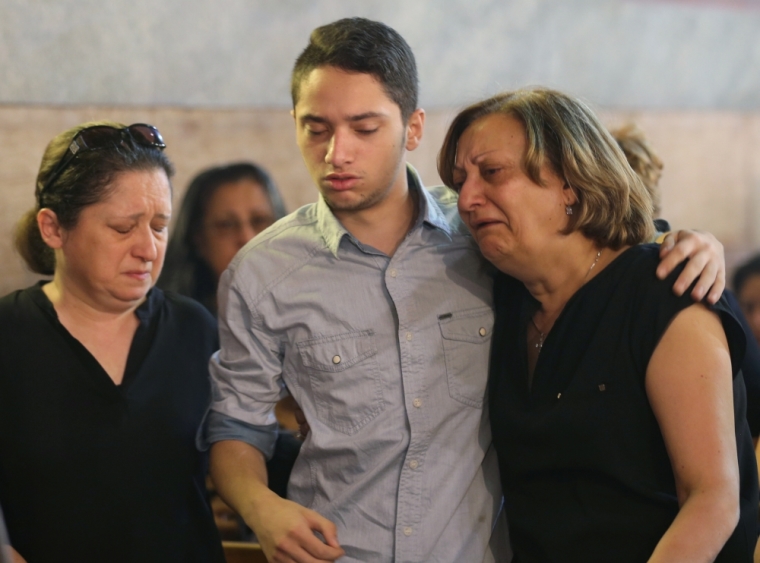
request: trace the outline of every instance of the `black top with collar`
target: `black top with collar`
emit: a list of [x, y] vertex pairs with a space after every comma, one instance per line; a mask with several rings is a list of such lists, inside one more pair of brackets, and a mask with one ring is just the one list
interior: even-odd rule
[[[678, 512], [675, 482], [664, 440], [646, 394], [645, 377], [650, 357], [675, 314], [694, 303], [688, 295], [676, 298], [671, 289], [680, 268], [665, 280], [657, 280], [654, 273], [659, 260], [657, 245], [642, 245], [629, 248], [570, 298], [545, 341], [535, 369], [532, 386], [528, 387], [526, 327], [537, 304], [520, 282], [502, 274], [497, 277], [495, 291], [496, 322], [493, 336], [489, 396], [493, 441], [498, 454], [515, 562], [637, 563], [646, 561]], [[745, 417], [746, 400], [742, 377], [737, 377], [744, 353], [744, 333], [723, 300], [713, 308], [721, 318], [728, 339], [734, 373], [735, 422], [741, 481], [741, 520], [717, 562], [751, 562], [757, 533], [758, 485], [751, 438]]]
[[195, 449], [194, 434], [211, 398], [207, 361], [218, 346], [215, 321], [207, 311], [191, 300], [154, 288], [136, 312], [140, 322], [132, 343], [122, 384], [117, 387], [93, 356], [59, 323], [55, 310], [41, 289], [42, 283], [0, 299], [0, 504], [4, 511], [11, 543], [28, 561], [193, 562], [223, 561], [220, 541], [205, 496], [206, 457]]

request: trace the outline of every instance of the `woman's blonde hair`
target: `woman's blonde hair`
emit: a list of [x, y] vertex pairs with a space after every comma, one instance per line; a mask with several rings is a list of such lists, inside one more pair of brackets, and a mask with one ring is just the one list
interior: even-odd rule
[[661, 193], [659, 187], [659, 181], [662, 174], [663, 163], [651, 146], [643, 132], [633, 122], [611, 131], [611, 134], [623, 152], [630, 166], [639, 177], [648, 191], [652, 199], [654, 215], [658, 217], [661, 209]]
[[438, 157], [438, 171], [445, 184], [452, 186], [458, 142], [465, 130], [477, 120], [493, 114], [501, 114], [517, 118], [524, 125], [527, 144], [522, 166], [530, 179], [537, 184], [545, 185], [539, 173], [544, 162], [573, 189], [578, 201], [573, 207], [566, 233], [579, 231], [602, 247], [618, 248], [651, 240], [653, 235], [652, 201], [644, 185], [628, 164], [624, 155], [613, 138], [590, 109], [582, 102], [558, 91], [542, 88], [534, 88], [502, 93], [468, 107], [458, 114], [451, 124]]

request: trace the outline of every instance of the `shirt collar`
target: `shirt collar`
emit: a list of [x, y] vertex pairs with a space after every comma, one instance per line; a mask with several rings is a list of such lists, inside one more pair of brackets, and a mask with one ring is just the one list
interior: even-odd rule
[[[410, 191], [415, 194], [419, 207], [418, 216], [413, 229], [416, 229], [425, 223], [444, 232], [451, 236], [451, 229], [442, 211], [432, 196], [424, 187], [416, 169], [407, 163], [407, 180]], [[337, 257], [340, 243], [344, 236], [353, 237], [343, 226], [328, 207], [323, 197], [319, 197], [317, 204], [317, 227], [326, 245], [332, 254]]]

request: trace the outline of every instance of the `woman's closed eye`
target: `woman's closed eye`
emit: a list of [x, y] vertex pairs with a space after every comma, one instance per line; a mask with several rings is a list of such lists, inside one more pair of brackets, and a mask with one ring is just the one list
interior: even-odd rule
[[490, 167], [485, 167], [481, 168], [481, 174], [483, 178], [487, 180], [492, 178], [499, 174], [502, 170], [502, 167], [492, 166], [488, 166]]
[[127, 234], [133, 230], [134, 226], [134, 224], [130, 224], [132, 225], [111, 225], [111, 229], [115, 231], [120, 234]]

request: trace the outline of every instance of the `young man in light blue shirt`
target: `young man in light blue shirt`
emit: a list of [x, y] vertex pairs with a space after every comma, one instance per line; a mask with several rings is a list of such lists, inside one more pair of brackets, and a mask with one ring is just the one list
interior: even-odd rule
[[[215, 390], [204, 439], [211, 444], [212, 475], [219, 492], [254, 530], [270, 561], [424, 562], [503, 561], [510, 559], [505, 521], [500, 515], [501, 491], [484, 398], [492, 323], [490, 271], [458, 216], [455, 193], [444, 187], [426, 191], [415, 171], [406, 164], [406, 152], [416, 148], [422, 137], [425, 113], [417, 107], [417, 73], [411, 49], [395, 31], [380, 23], [353, 17], [318, 28], [296, 63], [291, 81], [298, 146], [321, 195], [319, 202], [303, 207], [258, 236], [239, 253], [222, 278], [219, 296], [221, 349], [211, 362]], [[271, 454], [275, 438], [274, 404], [289, 392], [298, 401], [311, 427], [291, 476], [287, 501], [266, 489], [265, 457]]]

